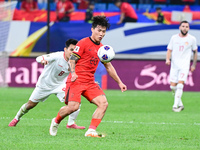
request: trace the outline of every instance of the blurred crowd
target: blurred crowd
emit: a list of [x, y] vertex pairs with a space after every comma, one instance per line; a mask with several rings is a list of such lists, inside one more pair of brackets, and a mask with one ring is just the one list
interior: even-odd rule
[[[50, 3], [55, 5], [55, 9], [57, 20], [58, 21], [62, 21], [66, 22], [70, 21], [70, 14], [76, 10], [77, 9], [81, 10], [85, 10], [85, 22], [91, 22], [93, 16], [93, 12], [95, 7], [95, 4], [105, 4], [105, 6], [112, 3], [117, 9], [117, 6], [119, 11], [120, 9], [121, 14], [118, 23], [119, 24], [126, 22], [137, 22], [138, 17], [134, 9], [131, 4], [137, 4], [135, 5], [142, 4], [156, 4], [171, 5], [175, 4], [184, 5], [199, 5], [200, 1], [198, 0], [49, 0]], [[37, 7], [42, 4], [46, 4], [47, 6], [47, 0], [17, 0], [20, 1], [20, 9], [28, 12], [31, 11], [41, 9]], [[160, 8], [159, 8], [155, 10], [158, 14], [157, 18], [158, 17], [157, 21], [158, 23], [162, 23], [164, 19], [163, 20], [163, 15]]]

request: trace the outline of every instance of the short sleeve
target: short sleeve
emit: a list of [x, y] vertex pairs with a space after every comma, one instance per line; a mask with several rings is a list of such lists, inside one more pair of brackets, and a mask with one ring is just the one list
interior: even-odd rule
[[59, 52], [54, 53], [48, 54], [46, 55], [38, 56], [36, 59], [37, 62], [42, 62], [40, 61], [45, 60], [49, 62], [53, 62], [55, 60], [59, 57]]
[[173, 37], [171, 37], [170, 41], [167, 47], [167, 49], [173, 50]]
[[192, 48], [193, 51], [197, 50], [197, 44], [196, 39], [197, 38], [193, 37], [193, 41]]
[[84, 42], [85, 44], [84, 40], [82, 40], [77, 43], [75, 48], [73, 52], [73, 55], [78, 56], [76, 57], [81, 58], [81, 56], [83, 53], [85, 49], [85, 45]]

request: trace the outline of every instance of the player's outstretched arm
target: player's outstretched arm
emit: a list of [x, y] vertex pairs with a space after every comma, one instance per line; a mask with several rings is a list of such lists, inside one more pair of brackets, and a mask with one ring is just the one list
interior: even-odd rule
[[122, 92], [126, 91], [127, 89], [126, 85], [123, 83], [117, 74], [116, 70], [115, 69], [111, 63], [109, 62], [110, 63], [105, 63], [104, 65], [108, 73], [118, 84]]
[[198, 56], [198, 52], [199, 51], [195, 50], [192, 52], [194, 53], [193, 56], [193, 63], [191, 67], [191, 71], [193, 72], [196, 68], [197, 60]]
[[45, 65], [48, 64], [48, 60], [46, 59], [46, 55], [41, 55], [43, 56], [38, 56], [36, 59], [37, 62], [43, 64], [41, 65]]

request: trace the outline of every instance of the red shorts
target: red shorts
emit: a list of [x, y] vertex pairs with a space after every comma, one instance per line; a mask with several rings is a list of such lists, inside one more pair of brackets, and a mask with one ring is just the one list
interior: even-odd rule
[[85, 97], [87, 100], [91, 102], [94, 98], [100, 95], [105, 95], [105, 94], [98, 84], [96, 83], [86, 83], [74, 82], [70, 82], [72, 83], [68, 83], [66, 84], [65, 97], [65, 104], [68, 104], [69, 101], [75, 101], [81, 103], [81, 95]]

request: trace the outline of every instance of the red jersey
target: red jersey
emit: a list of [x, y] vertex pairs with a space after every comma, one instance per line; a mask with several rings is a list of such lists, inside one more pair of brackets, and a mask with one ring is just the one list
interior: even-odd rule
[[134, 19], [138, 19], [137, 15], [134, 9], [133, 8], [130, 4], [126, 2], [122, 2], [121, 6], [120, 7], [121, 12], [125, 14], [125, 17], [129, 17]]
[[67, 0], [67, 1], [64, 2], [60, 1], [57, 2], [56, 9], [58, 13], [58, 17], [61, 18], [63, 18], [65, 16], [70, 16], [70, 14], [66, 14], [67, 11], [73, 8], [74, 8], [74, 6], [72, 2]]
[[[88, 37], [81, 40], [77, 43], [73, 53], [71, 53], [79, 58], [80, 58], [76, 64], [75, 71], [78, 76], [79, 77], [75, 80], [78, 82], [85, 82], [90, 83], [90, 82], [94, 83], [94, 74], [97, 68], [99, 61], [100, 61], [97, 54], [98, 50], [103, 45], [102, 43], [98, 44], [93, 41], [92, 40], [90, 37]], [[70, 78], [71, 81], [71, 79], [69, 76], [68, 79]]]
[[25, 1], [23, 1], [21, 5], [21, 9], [25, 9], [26, 11], [30, 11], [38, 8], [37, 3], [36, 1], [33, 1], [29, 3]]

